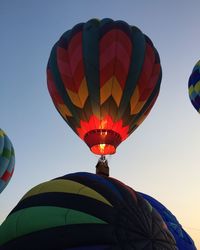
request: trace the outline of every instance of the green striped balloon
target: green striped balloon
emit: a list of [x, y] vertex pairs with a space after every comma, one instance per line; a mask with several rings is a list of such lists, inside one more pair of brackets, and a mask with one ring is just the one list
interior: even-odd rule
[[2, 192], [10, 180], [10, 179], [12, 176], [14, 170], [15, 160], [15, 155], [13, 146], [10, 140], [3, 130], [0, 129], [0, 193]]
[[110, 249], [115, 250], [124, 249], [128, 250], [137, 249], [158, 249], [173, 250], [177, 249], [174, 238], [168, 230], [166, 225], [154, 208], [139, 194], [126, 185], [115, 179], [82, 172], [67, 175], [41, 184], [33, 188], [24, 196], [2, 224], [0, 228], [0, 250], [14, 249], [27, 250], [51, 249], [62, 250], [66, 249], [71, 250], [97, 250]]

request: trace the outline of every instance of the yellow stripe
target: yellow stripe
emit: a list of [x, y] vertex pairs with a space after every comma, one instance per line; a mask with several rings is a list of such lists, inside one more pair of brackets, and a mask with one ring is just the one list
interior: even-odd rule
[[88, 92], [87, 83], [85, 77], [83, 78], [85, 79], [83, 79], [79, 89], [78, 94], [82, 104], [82, 108], [83, 107], [88, 96]]
[[147, 116], [147, 114], [145, 115], [143, 114], [137, 122], [137, 126], [138, 126], [144, 121]]
[[133, 111], [133, 114], [136, 114], [140, 112], [146, 102], [147, 101], [141, 101], [143, 102], [138, 102]]
[[195, 66], [198, 66], [199, 68], [200, 64], [200, 59], [196, 64]]
[[118, 81], [115, 76], [112, 76], [103, 86], [100, 90], [100, 103], [101, 105], [112, 95], [117, 105], [118, 107], [119, 105], [121, 100], [122, 94], [122, 90], [120, 85]]
[[138, 112], [138, 108], [140, 108], [136, 106], [138, 106], [139, 96], [140, 98], [139, 91], [139, 90], [137, 86], [136, 86], [135, 90], [132, 96], [130, 101], [131, 109], [131, 115], [139, 113]]
[[41, 184], [35, 187], [28, 192], [22, 199], [22, 200], [28, 197], [30, 197], [39, 194], [50, 192], [59, 192], [64, 193], [77, 194], [89, 197], [100, 201], [110, 206], [112, 206], [110, 202], [104, 198], [101, 194], [98, 193], [94, 190], [86, 186], [74, 181], [68, 180], [53, 180]]
[[122, 94], [122, 90], [120, 85], [116, 78], [114, 76], [114, 79], [112, 87], [112, 95], [118, 107], [119, 107], [120, 102], [121, 100]]
[[193, 85], [192, 84], [189, 88], [189, 95], [191, 95], [194, 91]]
[[65, 119], [66, 118], [68, 118], [65, 116], [72, 116], [71, 112], [69, 110], [66, 105], [62, 104], [58, 104], [58, 106], [57, 106], [59, 111]]
[[106, 82], [100, 89], [100, 103], [101, 105], [108, 99], [112, 92], [111, 93], [112, 87], [112, 78]]
[[200, 91], [200, 81], [199, 81], [195, 84], [194, 88], [196, 93], [198, 94]]
[[79, 88], [78, 93], [75, 92], [68, 89], [66, 89], [67, 92], [71, 100], [74, 105], [80, 108], [83, 108], [86, 100], [88, 96], [88, 92], [87, 83], [85, 77], [84, 77]]
[[146, 102], [147, 101], [139, 101], [140, 95], [138, 87], [136, 86], [135, 90], [132, 96], [130, 101], [131, 111], [131, 115], [135, 115], [140, 112]]
[[5, 134], [4, 131], [0, 129], [0, 135], [2, 138]]

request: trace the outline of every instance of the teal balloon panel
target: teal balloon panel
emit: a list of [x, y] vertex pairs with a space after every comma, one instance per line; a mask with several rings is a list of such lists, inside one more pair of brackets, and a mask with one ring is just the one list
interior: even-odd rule
[[10, 140], [3, 130], [0, 129], [0, 193], [2, 192], [7, 185], [11, 178], [13, 174], [15, 162], [15, 155], [13, 146]]

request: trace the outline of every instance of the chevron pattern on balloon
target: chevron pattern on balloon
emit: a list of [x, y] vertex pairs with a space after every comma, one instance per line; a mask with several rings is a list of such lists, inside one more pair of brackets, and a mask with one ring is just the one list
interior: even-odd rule
[[112, 76], [100, 89], [100, 102], [101, 106], [111, 95], [115, 101], [115, 102], [119, 108], [120, 101], [123, 93], [121, 86], [115, 76]]
[[85, 78], [84, 77], [81, 83], [77, 92], [75, 92], [69, 89], [66, 89], [67, 93], [71, 100], [74, 105], [80, 108], [83, 108], [85, 104], [85, 102], [88, 96], [88, 92], [87, 83]]
[[140, 112], [146, 102], [150, 96], [155, 87], [158, 82], [160, 69], [160, 65], [155, 62], [155, 52], [154, 52], [152, 47], [148, 44], [147, 43], [143, 67], [139, 78], [137, 84], [136, 88], [132, 96], [130, 101], [131, 111], [131, 115], [134, 115]]
[[66, 43], [64, 48], [59, 46], [57, 47], [56, 51], [58, 68], [63, 82], [65, 87], [75, 92], [77, 92], [84, 76], [83, 60], [82, 45], [82, 32], [78, 32], [67, 44]]
[[86, 80], [84, 73], [83, 57], [82, 46], [82, 32], [78, 32], [67, 44], [65, 48], [58, 46], [57, 51], [57, 59], [58, 69], [60, 73], [61, 78], [64, 85], [65, 89], [74, 105], [82, 109], [88, 96], [88, 92]]
[[116, 102], [117, 106], [119, 106], [122, 95], [123, 90], [126, 83], [127, 78], [130, 64], [132, 49], [132, 45], [129, 38], [126, 33], [118, 29], [113, 29], [105, 34], [100, 41], [99, 47], [100, 53], [99, 57], [100, 63], [100, 82], [101, 94], [100, 101], [101, 99], [101, 104], [105, 102], [111, 95]]
[[50, 69], [47, 69], [47, 84], [49, 92], [50, 93], [54, 104], [57, 108], [59, 112], [65, 120], [68, 116], [72, 116], [72, 115], [68, 108], [65, 104], [59, 93], [56, 88], [55, 82], [54, 82], [52, 73]]
[[[80, 23], [64, 33], [53, 48], [48, 62], [47, 75], [50, 94], [57, 109], [67, 123], [80, 138], [83, 139], [93, 153], [103, 155], [115, 153], [117, 146], [134, 131], [145, 118], [147, 113], [152, 107], [151, 103], [157, 96], [159, 91], [162, 74], [159, 56], [151, 40], [136, 27], [128, 25], [126, 22], [107, 19], [100, 20], [92, 19], [85, 23]], [[101, 126], [107, 118], [107, 126]], [[48, 75], [48, 69], [52, 74]]]

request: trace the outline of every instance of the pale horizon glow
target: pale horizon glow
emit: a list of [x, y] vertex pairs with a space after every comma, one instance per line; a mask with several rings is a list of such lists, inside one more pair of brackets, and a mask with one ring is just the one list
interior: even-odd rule
[[123, 20], [138, 27], [151, 38], [160, 55], [163, 74], [160, 94], [150, 114], [137, 130], [125, 141], [118, 147], [115, 155], [108, 157], [112, 176], [120, 180], [136, 190], [147, 194], [157, 199], [172, 212], [195, 242], [197, 249], [200, 249], [200, 201], [199, 197], [200, 185], [199, 149], [200, 145], [200, 117], [190, 102], [188, 95], [188, 80], [194, 65], [200, 58], [200, 49], [199, 42], [200, 38], [199, 17], [200, 2], [196, 0], [191, 1], [169, 1], [119, 0], [101, 1], [55, 0], [32, 1], [20, 0], [16, 1], [6, 0], [0, 0], [0, 28], [1, 32], [0, 61], [0, 87], [1, 121], [0, 126], [8, 135], [14, 145], [16, 157], [15, 171], [11, 181], [6, 188], [0, 195], [0, 224], [28, 190], [40, 183], [71, 172], [85, 171], [94, 173], [98, 157], [91, 153], [88, 147], [71, 130], [57, 112], [48, 93], [46, 81], [46, 67], [51, 49], [54, 44], [64, 32], [80, 22], [84, 22], [95, 17], [100, 19], [106, 17], [116, 20]]

